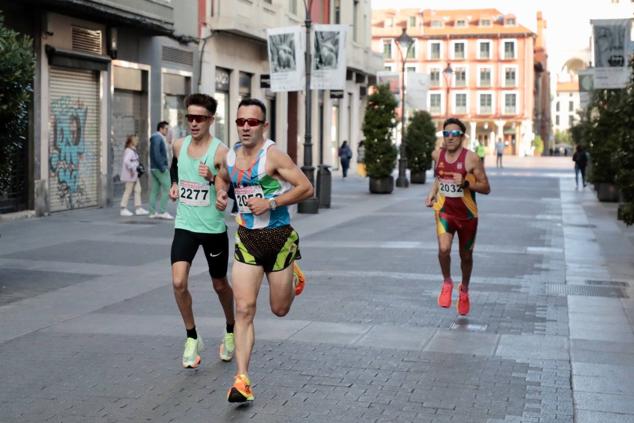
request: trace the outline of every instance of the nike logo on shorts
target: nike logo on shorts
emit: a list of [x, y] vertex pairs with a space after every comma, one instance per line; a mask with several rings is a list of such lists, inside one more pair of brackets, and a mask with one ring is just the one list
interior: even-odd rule
[[216, 254], [210, 253], [210, 256], [213, 257], [217, 257], [222, 254], [222, 251]]

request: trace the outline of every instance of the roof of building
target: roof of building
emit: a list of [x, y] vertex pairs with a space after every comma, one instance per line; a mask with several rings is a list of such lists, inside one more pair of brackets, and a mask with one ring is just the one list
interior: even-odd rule
[[574, 80], [576, 81], [559, 82], [557, 83], [557, 87], [556, 91], [559, 92], [578, 92], [579, 88], [578, 81]]

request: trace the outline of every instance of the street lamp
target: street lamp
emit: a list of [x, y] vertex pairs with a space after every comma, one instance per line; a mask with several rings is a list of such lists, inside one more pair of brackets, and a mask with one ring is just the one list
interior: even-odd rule
[[452, 77], [453, 70], [451, 67], [449, 61], [446, 68], [443, 71], [444, 78], [445, 82], [446, 92], [446, 107], [445, 111], [446, 117], [447, 119], [449, 116], [449, 101], [451, 77]]
[[[305, 8], [306, 41], [305, 58], [305, 74], [306, 78], [305, 85], [305, 121], [304, 162], [301, 169], [314, 187], [314, 168], [312, 165], [312, 128], [311, 121], [312, 109], [310, 84], [311, 72], [310, 42], [311, 16], [311, 11], [313, 0], [303, 0]], [[298, 204], [298, 212], [303, 213], [314, 214], [318, 213], [319, 205], [319, 200], [314, 196], [305, 200]]]
[[406, 28], [403, 26], [401, 35], [395, 39], [398, 49], [401, 61], [401, 73], [402, 77], [401, 92], [401, 141], [399, 151], [398, 176], [396, 183], [396, 187], [409, 187], [409, 182], [406, 174], [407, 162], [405, 144], [405, 68], [406, 60], [410, 50], [414, 43], [414, 39], [406, 33]]

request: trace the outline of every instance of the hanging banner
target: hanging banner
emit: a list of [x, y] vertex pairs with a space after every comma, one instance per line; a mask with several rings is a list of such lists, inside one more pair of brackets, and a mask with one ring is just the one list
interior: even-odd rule
[[383, 85], [387, 84], [391, 92], [400, 99], [400, 73], [391, 71], [378, 71], [377, 74], [377, 85]]
[[409, 108], [417, 110], [428, 110], [427, 105], [428, 89], [429, 91], [430, 83], [429, 76], [423, 73], [407, 72], [406, 75], [406, 84], [405, 88], [406, 92], [406, 104]]
[[594, 64], [595, 68], [594, 79], [594, 88], [599, 89], [615, 89], [624, 88], [628, 81], [629, 75], [628, 59], [630, 48], [631, 19], [609, 19], [607, 20], [592, 20], [593, 30]]
[[305, 43], [305, 36], [301, 27], [286, 27], [284, 28], [277, 28], [267, 29], [267, 35], [268, 53], [270, 69], [270, 77], [271, 91], [275, 92], [294, 91], [302, 91], [305, 87], [305, 63], [304, 59]]
[[326, 25], [314, 24], [313, 41], [311, 47], [312, 60], [311, 65], [311, 89], [334, 90], [343, 90], [345, 87], [346, 75], [346, 62], [345, 49], [346, 43], [347, 27], [343, 25]]

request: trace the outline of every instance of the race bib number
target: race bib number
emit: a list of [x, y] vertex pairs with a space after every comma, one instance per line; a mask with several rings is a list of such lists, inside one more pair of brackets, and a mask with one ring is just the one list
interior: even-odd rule
[[248, 206], [248, 200], [251, 198], [264, 198], [264, 194], [261, 185], [254, 185], [252, 186], [236, 187], [235, 192], [236, 200], [240, 213], [252, 213]]
[[455, 198], [460, 197], [464, 197], [464, 192], [462, 187], [451, 180], [444, 180], [440, 179], [439, 182], [439, 192], [446, 197], [450, 197]]
[[210, 184], [200, 184], [195, 182], [185, 181], [184, 180], [179, 182], [180, 202], [188, 206], [203, 207], [210, 205]]

